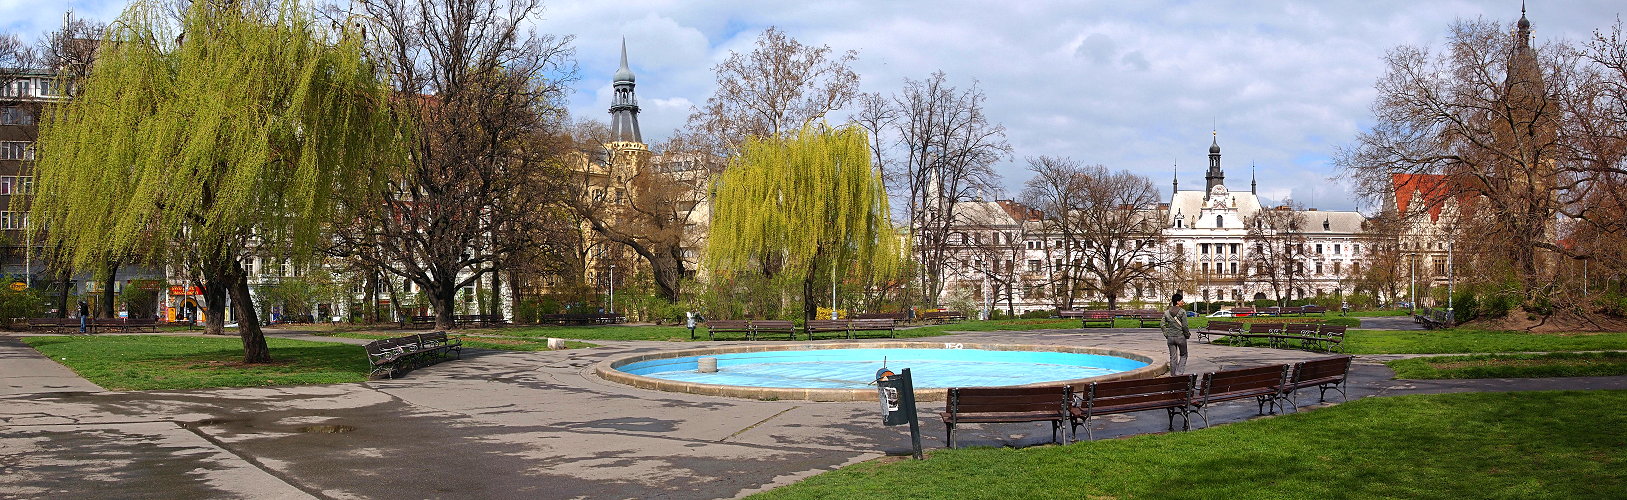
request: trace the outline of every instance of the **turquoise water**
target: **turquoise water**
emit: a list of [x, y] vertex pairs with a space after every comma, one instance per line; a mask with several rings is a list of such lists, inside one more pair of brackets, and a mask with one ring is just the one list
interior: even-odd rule
[[[883, 356], [888, 368], [896, 372], [910, 367], [916, 388], [939, 388], [1019, 385], [1093, 377], [1132, 370], [1148, 365], [1140, 361], [1110, 356], [1074, 353], [1030, 351], [996, 351], [972, 349], [822, 349], [816, 350], [734, 353], [651, 360], [628, 364], [617, 368], [624, 372], [653, 378], [705, 384], [789, 388], [836, 388], [859, 389], [871, 388], [876, 371], [883, 366]], [[699, 357], [717, 357], [719, 371], [715, 373], [697, 372]]]

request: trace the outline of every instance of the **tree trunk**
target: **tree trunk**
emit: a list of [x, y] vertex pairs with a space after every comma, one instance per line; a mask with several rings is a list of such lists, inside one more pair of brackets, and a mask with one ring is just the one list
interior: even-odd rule
[[57, 318], [66, 318], [69, 310], [68, 300], [69, 294], [69, 289], [72, 279], [72, 272], [68, 270], [60, 271], [60, 285], [57, 291], [57, 296], [56, 300], [57, 308]]
[[203, 294], [204, 304], [203, 310], [205, 323], [204, 335], [224, 335], [227, 288], [229, 288], [227, 277], [222, 275], [224, 273], [211, 273], [206, 271], [204, 278]]
[[369, 270], [366, 279], [366, 291], [364, 295], [365, 304], [363, 314], [363, 321], [369, 324], [373, 324], [377, 323], [379, 319], [378, 308], [378, 273]]
[[501, 272], [494, 270], [490, 274], [490, 296], [487, 302], [488, 309], [484, 314], [494, 316], [502, 314], [501, 297]]
[[240, 263], [234, 262], [228, 279], [231, 284], [229, 291], [232, 297], [233, 307], [237, 315], [239, 332], [244, 348], [243, 363], [268, 363], [272, 360], [266, 340], [261, 329], [247, 282], [247, 274], [242, 268]]
[[446, 331], [453, 329], [455, 325], [453, 319], [456, 303], [456, 288], [449, 283], [439, 283], [427, 291], [435, 308], [436, 324], [435, 329]]
[[103, 318], [111, 318], [116, 317], [116, 310], [114, 306], [115, 296], [116, 274], [121, 265], [116, 261], [111, 261], [107, 263], [107, 274], [103, 280], [103, 285], [101, 311], [97, 316]]
[[1110, 310], [1117, 310], [1117, 300], [1118, 296], [1115, 294], [1107, 294], [1107, 308]]
[[811, 266], [805, 278], [803, 290], [804, 296], [804, 322], [815, 319], [817, 312], [817, 308], [815, 284], [815, 266]]

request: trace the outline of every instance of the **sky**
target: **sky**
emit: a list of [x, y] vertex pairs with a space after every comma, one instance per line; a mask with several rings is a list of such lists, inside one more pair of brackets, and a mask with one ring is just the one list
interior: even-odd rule
[[[611, 86], [623, 37], [637, 82], [641, 127], [646, 143], [663, 142], [714, 89], [713, 67], [734, 52], [748, 52], [763, 29], [775, 25], [803, 43], [859, 52], [855, 65], [863, 92], [897, 93], [905, 78], [920, 80], [941, 69], [955, 87], [979, 86], [987, 96], [985, 112], [992, 123], [1003, 125], [1014, 153], [996, 167], [1006, 190], [989, 197], [1015, 198], [1030, 177], [1025, 158], [1047, 154], [1139, 173], [1166, 187], [1177, 170], [1182, 189], [1201, 189], [1210, 140], [1219, 138], [1228, 188], [1247, 189], [1252, 164], [1267, 204], [1290, 198], [1313, 208], [1345, 210], [1367, 207], [1333, 165], [1330, 157], [1372, 124], [1373, 82], [1382, 75], [1384, 53], [1402, 44], [1439, 48], [1454, 20], [1484, 18], [1511, 24], [1520, 17], [1521, 1], [1148, 1], [998, 2], [837, 0], [805, 1], [555, 0], [531, 20], [538, 32], [573, 35], [580, 78], [570, 99], [572, 116], [608, 121]], [[1626, 7], [1619, 1], [1531, 2], [1527, 7], [1537, 44], [1558, 39], [1581, 43], [1615, 23]], [[103, 21], [115, 19], [125, 0], [0, 0], [0, 31], [33, 40], [60, 24], [64, 11]], [[832, 114], [832, 124], [846, 120], [845, 110]]]

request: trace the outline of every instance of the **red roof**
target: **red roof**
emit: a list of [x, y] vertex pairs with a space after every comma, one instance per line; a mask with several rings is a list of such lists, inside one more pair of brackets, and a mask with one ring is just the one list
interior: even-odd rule
[[1461, 185], [1448, 179], [1446, 175], [1422, 174], [1392, 174], [1392, 181], [1395, 195], [1396, 209], [1405, 215], [1415, 198], [1425, 203], [1432, 222], [1438, 222], [1442, 208], [1447, 200], [1454, 197], [1458, 198], [1458, 206], [1466, 208], [1472, 203], [1474, 193], [1467, 189], [1463, 189]]

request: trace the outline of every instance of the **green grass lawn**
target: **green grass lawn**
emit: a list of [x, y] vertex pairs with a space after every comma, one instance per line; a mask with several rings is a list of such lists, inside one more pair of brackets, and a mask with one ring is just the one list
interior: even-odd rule
[[1627, 352], [1606, 352], [1564, 353], [1542, 354], [1495, 354], [1463, 356], [1426, 357], [1391, 361], [1386, 364], [1396, 371], [1397, 379], [1447, 379], [1559, 377], [1627, 375]]
[[271, 364], [242, 365], [242, 343], [238, 338], [217, 337], [140, 335], [136, 336], [56, 336], [24, 337], [23, 341], [99, 386], [112, 390], [151, 390], [345, 383], [366, 381], [370, 367], [362, 346], [272, 338], [267, 339], [273, 360]]
[[[452, 338], [460, 339], [465, 347], [483, 349], [517, 351], [544, 351], [549, 350], [546, 345], [546, 338], [540, 337], [504, 337], [490, 336], [484, 332], [479, 336], [451, 334]], [[311, 335], [374, 340], [404, 336], [411, 333], [359, 332], [312, 332]], [[566, 341], [566, 347], [572, 349], [597, 347], [597, 345], [578, 341]]]
[[935, 498], [1309, 498], [1620, 498], [1627, 489], [1627, 416], [1618, 410], [1627, 404], [1627, 390], [1426, 395], [1363, 399], [1332, 407], [1184, 432], [1021, 449], [980, 448], [931, 451], [927, 461], [865, 462], [816, 476], [760, 495], [756, 498]]
[[1350, 352], [1356, 354], [1448, 354], [1612, 350], [1627, 350], [1627, 332], [1593, 333], [1532, 333], [1520, 331], [1495, 331], [1464, 329], [1419, 331], [1369, 330], [1349, 330], [1345, 342]]

